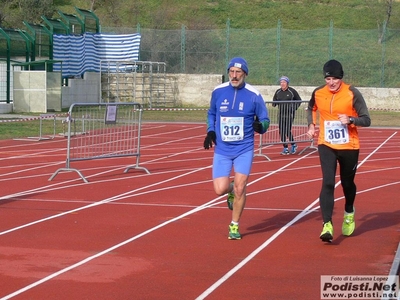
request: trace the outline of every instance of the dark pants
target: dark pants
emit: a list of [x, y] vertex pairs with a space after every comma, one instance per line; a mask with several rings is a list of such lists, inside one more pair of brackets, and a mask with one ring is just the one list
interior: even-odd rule
[[352, 212], [356, 194], [356, 187], [354, 180], [357, 168], [359, 155], [359, 150], [336, 150], [324, 145], [319, 145], [318, 147], [319, 155], [323, 178], [321, 191], [319, 200], [324, 224], [325, 222], [332, 221], [332, 217], [334, 205], [334, 197], [335, 179], [337, 167], [337, 163], [339, 163], [340, 177], [342, 187], [345, 199], [345, 211]]
[[282, 115], [281, 113], [279, 116], [279, 133], [281, 141], [282, 142], [284, 147], [288, 147], [288, 146], [287, 142], [286, 144], [287, 138], [291, 144], [294, 145], [294, 139], [293, 135], [291, 131], [294, 118], [294, 114], [288, 114]]

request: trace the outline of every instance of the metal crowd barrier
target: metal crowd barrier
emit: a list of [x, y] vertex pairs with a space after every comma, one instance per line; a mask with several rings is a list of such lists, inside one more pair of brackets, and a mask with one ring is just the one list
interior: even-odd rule
[[[15, 138], [14, 140], [36, 141], [49, 140], [51, 140], [55, 138], [56, 134], [56, 117], [58, 117], [54, 114], [41, 114], [39, 117], [22, 119], [24, 120], [22, 121], [34, 121], [39, 120], [39, 131], [38, 136], [33, 137], [19, 138]], [[43, 123], [46, 122], [46, 124]]]
[[75, 171], [86, 183], [88, 181], [79, 170], [71, 167], [71, 162], [88, 160], [131, 156], [136, 157], [136, 164], [127, 166], [124, 173], [128, 172], [131, 168], [143, 170], [149, 174], [151, 173], [145, 168], [139, 166], [141, 132], [142, 106], [138, 103], [131, 103], [101, 103], [83, 104], [75, 103], [70, 107], [66, 121], [68, 124], [68, 135], [66, 167], [58, 169], [50, 178], [50, 181], [59, 173], [63, 171]]
[[[314, 139], [310, 139], [307, 135], [308, 128], [307, 119], [307, 113], [308, 101], [293, 100], [291, 101], [281, 101], [277, 102], [269, 101], [265, 102], [268, 110], [270, 121], [270, 125], [268, 131], [264, 134], [260, 136], [259, 144], [255, 156], [262, 156], [270, 161], [271, 159], [265, 154], [262, 151], [265, 147], [278, 144], [283, 145], [284, 143], [288, 144], [290, 151], [291, 143], [296, 143], [297, 145], [301, 143], [308, 143], [309, 145], [302, 149], [299, 153], [299, 155], [308, 149], [317, 149], [314, 145]], [[290, 132], [292, 135], [292, 142], [290, 139]]]

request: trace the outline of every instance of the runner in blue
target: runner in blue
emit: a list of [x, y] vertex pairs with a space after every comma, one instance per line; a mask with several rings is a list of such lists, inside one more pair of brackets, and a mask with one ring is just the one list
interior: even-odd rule
[[[246, 60], [240, 57], [235, 57], [230, 61], [227, 69], [230, 81], [216, 87], [212, 93], [207, 118], [207, 135], [204, 141], [204, 148], [209, 149], [215, 145], [212, 174], [215, 193], [221, 195], [228, 193], [228, 206], [232, 211], [232, 221], [229, 226], [229, 233], [228, 238], [233, 240], [242, 239], [239, 230], [239, 222], [246, 203], [246, 188], [253, 161], [254, 151], [254, 132], [261, 134], [266, 133], [270, 122], [267, 109], [262, 96], [257, 90], [244, 81], [249, 72]], [[230, 182], [232, 167], [234, 171], [234, 180]]]

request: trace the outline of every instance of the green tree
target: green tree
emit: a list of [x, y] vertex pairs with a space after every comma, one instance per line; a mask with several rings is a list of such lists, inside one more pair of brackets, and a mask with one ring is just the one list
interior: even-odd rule
[[15, 5], [13, 0], [0, 0], [0, 27], [6, 28], [7, 27], [12, 27], [13, 23], [11, 21], [11, 23], [9, 22], [15, 18], [11, 17], [13, 16], [13, 8]]
[[28, 22], [37, 23], [41, 22], [41, 16], [52, 17], [55, 11], [55, 8], [53, 4], [53, 0], [18, 0], [18, 6], [21, 13], [24, 17], [24, 20]]

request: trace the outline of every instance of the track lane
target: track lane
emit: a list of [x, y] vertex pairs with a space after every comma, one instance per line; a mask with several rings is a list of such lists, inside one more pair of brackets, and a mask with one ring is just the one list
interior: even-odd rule
[[[221, 198], [212, 203], [212, 207], [205, 208], [190, 215], [174, 221], [163, 227], [153, 232], [119, 248], [118, 253], [125, 253], [121, 256], [125, 259], [134, 257], [146, 267], [138, 273], [133, 270], [124, 278], [118, 278], [117, 282], [125, 287], [125, 293], [118, 294], [118, 289], [112, 287], [111, 290], [123, 299], [123, 295], [128, 295], [136, 290], [155, 296], [160, 295], [163, 291], [165, 295], [169, 295], [171, 300], [178, 292], [181, 295], [189, 295], [188, 298], [194, 298], [196, 294], [194, 290], [199, 291], [196, 295], [200, 294], [201, 289], [206, 289], [207, 283], [218, 274], [223, 274], [223, 270], [229, 270], [229, 266], [233, 267], [236, 259], [231, 256], [227, 256], [227, 251], [232, 248], [232, 241], [227, 241], [225, 232], [229, 215], [225, 207], [225, 199]], [[268, 181], [268, 177], [274, 179], [270, 183], [283, 181], [285, 179], [284, 183], [288, 184], [284, 176], [295, 172], [290, 172], [290, 167], [258, 180], [257, 179], [263, 177], [270, 167], [270, 174], [281, 167], [284, 162], [290, 163], [296, 157], [284, 158], [276, 165], [262, 161], [255, 163], [256, 168], [252, 177], [256, 178], [254, 185], [249, 187], [249, 192], [254, 186], [254, 194], [249, 194], [249, 206], [246, 210], [242, 225], [246, 235], [238, 250], [237, 259], [242, 259], [259, 245], [264, 238], [270, 237], [278, 229], [273, 227], [260, 229], [256, 224], [262, 224], [270, 222], [275, 224], [281, 222], [290, 221], [297, 212], [294, 210], [290, 212], [290, 206], [280, 210], [279, 202], [273, 203], [268, 211], [268, 202], [264, 203], [258, 201], [260, 195], [266, 195], [265, 198], [273, 198], [282, 193], [285, 184], [282, 185], [282, 189], [275, 189], [272, 187], [268, 191], [262, 192], [257, 192], [256, 185], [261, 187]], [[265, 259], [260, 259], [251, 260], [251, 262], [230, 278], [227, 286], [223, 285], [212, 293], [209, 297], [211, 299], [224, 299], [217, 296], [222, 295], [228, 296], [229, 287], [234, 283], [235, 278], [242, 278], [241, 282], [249, 277], [246, 276], [242, 277], [241, 272], [245, 272], [247, 275], [254, 274], [252, 278], [255, 286], [249, 285], [249, 289], [246, 293], [246, 288], [244, 288], [243, 293], [249, 295], [248, 291], [252, 291], [258, 286], [257, 294], [254, 294], [255, 299], [261, 299], [256, 296], [279, 294], [279, 290], [272, 288], [274, 281], [269, 284], [265, 284], [274, 278], [284, 278], [280, 275], [255, 271], [251, 264], [255, 263], [256, 270], [261, 264], [266, 266], [270, 270], [275, 270], [275, 266], [272, 264], [275, 260], [271, 260], [270, 256], [276, 256], [292, 242], [295, 237], [310, 231], [310, 229], [297, 231], [296, 228], [302, 227], [306, 228], [310, 222], [315, 229], [315, 222], [319, 220], [315, 213], [310, 213], [307, 218], [312, 217], [306, 221], [296, 223], [296, 226], [292, 226], [285, 232], [283, 245], [276, 244], [279, 239], [274, 240], [265, 252], [260, 252], [260, 255], [268, 254]], [[200, 204], [204, 203], [202, 199], [213, 197], [213, 192], [209, 190], [211, 183], [209, 166], [203, 163], [207, 161], [203, 159], [198, 162], [206, 168], [201, 171], [179, 179], [187, 179], [188, 185], [180, 191], [178, 187], [176, 194], [170, 187], [174, 185], [170, 183], [165, 183], [165, 187], [156, 192], [146, 194], [144, 189], [141, 195], [135, 196], [135, 193], [123, 195], [117, 202], [127, 201], [133, 204], [143, 202], [148, 199], [148, 204], [155, 203], [160, 203], [162, 198], [167, 198], [166, 204], [176, 198], [181, 197], [179, 205], [185, 205], [185, 198], [192, 201], [186, 204], [196, 207]], [[105, 262], [99, 257], [94, 259], [86, 264], [78, 267], [73, 271], [65, 273], [66, 278], [62, 275], [37, 286], [29, 292], [22, 295], [35, 295], [47, 293], [57, 295], [61, 290], [66, 290], [65, 283], [76, 287], [72, 292], [70, 287], [69, 295], [85, 296], [85, 291], [84, 287], [93, 291], [95, 284], [85, 282], [81, 282], [80, 276], [72, 280], [69, 274], [74, 274], [77, 270], [78, 276], [81, 271], [93, 264], [98, 266]], [[188, 211], [188, 207], [176, 207], [173, 205], [167, 209], [165, 208], [161, 209], [156, 205], [157, 210], [141, 210], [137, 212], [142, 218], [140, 224], [144, 223], [144, 220], [149, 219], [154, 221], [153, 217], [158, 219], [159, 225], [162, 219], [170, 219], [177, 216], [179, 210]], [[300, 190], [307, 190], [306, 186], [315, 188], [318, 177], [318, 171], [315, 170], [311, 171], [306, 169], [311, 165], [308, 159], [302, 159], [306, 166], [298, 166], [305, 170], [304, 174], [300, 172], [299, 176], [304, 176], [308, 174], [313, 176], [307, 180], [303, 178], [305, 183], [299, 186]], [[97, 206], [92, 209], [83, 211], [76, 215], [84, 219], [88, 219], [90, 214], [101, 216], [99, 210], [103, 211], [103, 215], [106, 215], [109, 205], [117, 206], [117, 203], [109, 203], [103, 207]], [[179, 251], [171, 258], [160, 255], [160, 250], [149, 248], [149, 245], [157, 246], [161, 245], [161, 249], [168, 254], [174, 252], [174, 246], [183, 241], [186, 243], [182, 247], [182, 251]], [[310, 235], [316, 243], [310, 254], [318, 255], [313, 251], [320, 250], [321, 244], [315, 237], [315, 230]], [[54, 226], [58, 222], [62, 223], [67, 218], [63, 218], [51, 220], [48, 224], [58, 228], [63, 225]], [[109, 232], [107, 236], [118, 231], [113, 226], [108, 232], [106, 228], [101, 227], [99, 231], [105, 233]], [[294, 254], [293, 253], [282, 260], [276, 260], [277, 265], [276, 269], [278, 270], [283, 267], [282, 263]], [[97, 295], [101, 298], [107, 294], [107, 289], [101, 289], [102, 292], [94, 292], [93, 295]], [[143, 279], [142, 284], [135, 285], [136, 289], [131, 287], [133, 281], [137, 283], [139, 278], [138, 274]], [[96, 235], [85, 239], [84, 234], [81, 241], [89, 241], [96, 240]], [[158, 270], [160, 276], [159, 280], [154, 281], [154, 270]], [[299, 246], [295, 250], [302, 249], [301, 245], [307, 241], [306, 237], [299, 242]], [[49, 191], [45, 193], [51, 199], [57, 193]], [[391, 222], [384, 229], [388, 229], [393, 227], [393, 219], [389, 219]], [[289, 277], [287, 282], [295, 284], [296, 280], [292, 277]], [[107, 277], [105, 272], [100, 269], [97, 269], [102, 276], [98, 277]], [[221, 209], [225, 210], [224, 214], [227, 218], [221, 219]], [[142, 261], [138, 259], [146, 256], [149, 255], [150, 259]], [[182, 280], [187, 278], [189, 283], [185, 285], [181, 284]], [[128, 216], [125, 216], [124, 224], [129, 224]], [[210, 257], [211, 263], [206, 263], [203, 259]], [[305, 252], [299, 251], [298, 257], [304, 256]], [[124, 233], [119, 238], [129, 235], [129, 231]], [[286, 238], [293, 230], [294, 234], [289, 236], [289, 243]], [[107, 182], [105, 179], [103, 187], [107, 189]], [[198, 185], [189, 185], [191, 182], [198, 182]], [[314, 295], [319, 286], [312, 289]], [[151, 177], [141, 176], [141, 180], [150, 178]], [[316, 283], [315, 279], [308, 284], [312, 285]], [[155, 262], [147, 266], [146, 261]], [[170, 195], [166, 197], [161, 196], [168, 192]], [[33, 240], [32, 247], [38, 248]], [[205, 194], [204, 190], [208, 185], [208, 190]], [[121, 210], [119, 212], [114, 215], [122, 215]], [[123, 273], [120, 269], [115, 273]], [[300, 202], [308, 201], [307, 198], [302, 200]], [[112, 239], [109, 241], [104, 244], [112, 243]], [[361, 211], [359, 216], [363, 216], [363, 211]], [[119, 189], [125, 185], [121, 184], [118, 188]], [[257, 205], [253, 206], [253, 203], [265, 205]], [[112, 223], [110, 219], [105, 223]], [[197, 224], [201, 224], [201, 229], [195, 229], [200, 228]], [[51, 234], [47, 235], [50, 241]], [[94, 223], [99, 226], [101, 222]], [[46, 222], [42, 224], [47, 228]], [[83, 250], [81, 258], [85, 255]], [[172, 279], [167, 279], [166, 274]], [[206, 153], [210, 159], [210, 153]], [[80, 247], [84, 248], [84, 242]], [[103, 257], [109, 257], [109, 253]], [[268, 286], [268, 290], [262, 287]], [[204, 252], [209, 255], [203, 256]], [[172, 152], [167, 155], [174, 155]], [[150, 216], [149, 211], [153, 211]], [[57, 241], [52, 241], [56, 245]], [[341, 246], [345, 242], [340, 242]], [[276, 249], [271, 246], [276, 245]], [[279, 284], [279, 280], [274, 282]], [[160, 282], [165, 284], [160, 286]], [[194, 162], [190, 161], [191, 166]], [[132, 213], [135, 211], [127, 210]], [[342, 218], [339, 214], [338, 219]], [[154, 176], [154, 179], [160, 176]], [[138, 201], [139, 198], [144, 201]], [[363, 235], [360, 235], [364, 241]], [[106, 284], [109, 289], [110, 285]], [[256, 209], [260, 206], [260, 210]], [[67, 217], [74, 216], [72, 214]], [[288, 299], [284, 297], [280, 299]], [[274, 249], [271, 254], [271, 249]], [[361, 222], [360, 227], [363, 226]], [[189, 265], [193, 266], [191, 269]]]

